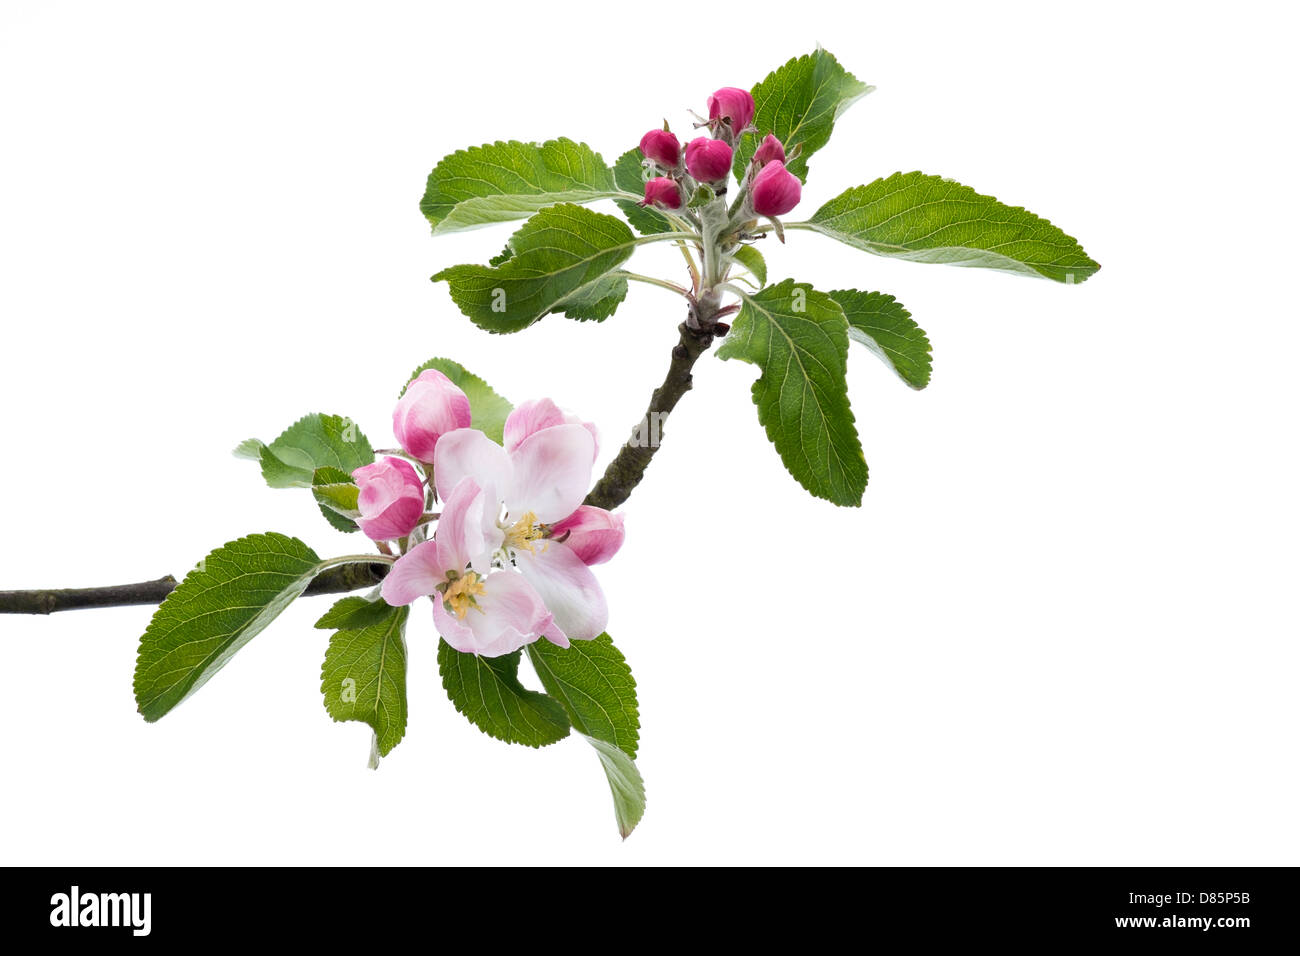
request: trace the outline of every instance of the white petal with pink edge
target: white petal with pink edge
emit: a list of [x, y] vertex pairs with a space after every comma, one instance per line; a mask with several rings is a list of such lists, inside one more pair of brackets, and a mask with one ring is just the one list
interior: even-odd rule
[[440, 558], [445, 567], [463, 571], [468, 564], [484, 574], [490, 566], [492, 553], [501, 546], [503, 535], [495, 520], [497, 504], [489, 501], [486, 495], [472, 477], [464, 477], [453, 489], [444, 503], [435, 538], [440, 548]]
[[466, 428], [456, 430], [442, 436], [436, 447], [434, 458], [434, 472], [435, 486], [440, 498], [446, 500], [462, 479], [472, 476], [491, 501], [500, 502], [510, 484], [512, 469], [510, 458], [502, 447], [477, 430]]
[[608, 620], [608, 609], [605, 596], [593, 573], [572, 550], [563, 544], [552, 541], [532, 552], [522, 551], [517, 556], [518, 567], [543, 600], [558, 626], [569, 640], [588, 640], [596, 637], [605, 630]]
[[388, 604], [395, 606], [409, 605], [421, 596], [433, 594], [436, 588], [446, 577], [447, 566], [441, 562], [436, 542], [426, 541], [414, 547], [395, 562], [381, 584], [381, 595]]
[[535, 433], [522, 442], [510, 456], [513, 467], [512, 483], [507, 487], [505, 499], [515, 520], [527, 511], [533, 512], [539, 522], [554, 523], [573, 513], [581, 503], [590, 485], [594, 440], [589, 430], [577, 424], [551, 427]]
[[434, 621], [440, 635], [456, 650], [488, 657], [495, 657], [510, 653], [536, 640], [553, 626], [552, 616], [535, 590], [520, 574], [509, 570], [491, 573], [482, 581], [484, 591], [462, 619], [448, 611], [438, 596], [434, 600]]
[[533, 434], [543, 429], [569, 423], [565, 414], [550, 398], [541, 398], [523, 402], [511, 411], [504, 425], [503, 443], [506, 450], [511, 453], [525, 440]]

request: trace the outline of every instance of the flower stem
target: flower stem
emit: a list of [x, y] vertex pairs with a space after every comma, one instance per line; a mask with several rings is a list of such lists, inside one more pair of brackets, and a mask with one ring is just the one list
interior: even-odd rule
[[638, 237], [632, 240], [632, 245], [639, 245], [658, 242], [683, 240], [702, 241], [702, 235], [689, 231], [673, 231], [652, 234]]
[[690, 292], [684, 287], [669, 281], [623, 270], [619, 270], [611, 274], [627, 279], [654, 285], [674, 292], [686, 297]]

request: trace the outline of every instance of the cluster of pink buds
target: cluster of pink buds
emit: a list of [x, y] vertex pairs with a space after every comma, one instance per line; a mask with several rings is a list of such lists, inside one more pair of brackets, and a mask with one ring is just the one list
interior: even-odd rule
[[[409, 536], [421, 522], [425, 512], [426, 492], [423, 480], [411, 463], [401, 458], [389, 456], [354, 471], [352, 476], [359, 488], [357, 525], [374, 541], [389, 541]], [[441, 372], [429, 368], [410, 383], [393, 412], [393, 431], [406, 455], [426, 465], [433, 463], [435, 446], [442, 435], [471, 426], [471, 410], [468, 397]]]
[[[696, 125], [709, 129], [710, 136], [699, 136], [682, 146], [678, 138], [666, 126], [647, 132], [640, 141], [640, 151], [656, 174], [646, 181], [642, 204], [670, 211], [680, 210], [693, 195], [697, 185], [707, 184], [718, 197], [726, 192], [726, 181], [732, 169], [734, 150], [743, 135], [759, 133], [753, 125], [756, 104], [748, 91], [725, 86], [708, 97], [708, 120]], [[783, 144], [769, 132], [758, 147], [746, 172], [744, 188], [748, 190], [746, 210], [763, 217], [781, 216], [791, 211], [800, 200], [801, 182], [785, 168], [786, 155]]]

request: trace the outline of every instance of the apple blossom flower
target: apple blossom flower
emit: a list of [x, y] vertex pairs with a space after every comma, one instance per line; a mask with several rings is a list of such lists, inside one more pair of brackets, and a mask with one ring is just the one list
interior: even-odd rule
[[355, 469], [351, 476], [359, 487], [357, 524], [368, 537], [376, 541], [391, 540], [408, 536], [418, 524], [424, 512], [425, 490], [421, 479], [412, 465], [403, 459], [389, 457], [372, 464]]
[[793, 209], [801, 198], [801, 184], [798, 178], [787, 171], [783, 161], [772, 161], [765, 165], [754, 178], [751, 187], [751, 200], [754, 211], [760, 215], [770, 217], [784, 215]]
[[730, 171], [732, 163], [732, 147], [723, 140], [706, 137], [698, 137], [687, 144], [685, 151], [686, 168], [692, 177], [701, 182], [713, 182], [725, 178]]
[[655, 129], [646, 133], [640, 140], [639, 148], [643, 156], [668, 169], [675, 169], [680, 161], [681, 149], [680, 142], [673, 133], [665, 129]]
[[709, 96], [707, 102], [710, 122], [716, 127], [723, 127], [723, 121], [727, 121], [725, 125], [733, 135], [737, 135], [750, 126], [755, 112], [754, 100], [748, 91], [732, 87], [724, 87]]
[[658, 204], [670, 209], [677, 209], [681, 207], [682, 201], [678, 184], [672, 179], [665, 177], [655, 177], [645, 182], [644, 198], [639, 205]]
[[455, 429], [469, 427], [471, 422], [470, 404], [467, 395], [443, 373], [435, 369], [427, 369], [409, 383], [393, 412], [393, 431], [403, 449], [419, 461], [428, 463], [433, 461], [435, 447], [441, 436]]
[[760, 168], [772, 161], [784, 163], [787, 158], [781, 141], [770, 132], [762, 141], [752, 157], [752, 162]]
[[568, 643], [554, 627], [553, 617], [536, 590], [516, 570], [475, 563], [484, 548], [484, 518], [490, 503], [482, 488], [472, 478], [462, 478], [446, 497], [435, 539], [420, 543], [397, 560], [381, 585], [381, 595], [392, 606], [408, 605], [424, 595], [432, 597], [435, 626], [445, 641], [458, 651], [492, 657], [509, 654], [545, 635], [563, 647]]
[[[512, 411], [504, 429], [513, 447], [509, 451], [475, 429], [461, 429], [442, 437], [435, 458], [434, 477], [439, 496], [447, 495], [469, 476], [483, 492], [486, 506], [481, 513], [482, 531], [468, 560], [475, 569], [516, 567], [541, 597], [554, 619], [554, 639], [585, 640], [598, 636], [605, 628], [609, 614], [604, 594], [583, 557], [607, 557], [616, 551], [622, 519], [608, 518], [611, 534], [603, 543], [586, 528], [592, 517], [578, 512], [590, 483], [595, 444], [591, 430], [579, 423], [567, 423], [533, 427], [545, 419], [539, 415], [540, 402]], [[556, 534], [553, 527], [573, 517], [581, 553]]]

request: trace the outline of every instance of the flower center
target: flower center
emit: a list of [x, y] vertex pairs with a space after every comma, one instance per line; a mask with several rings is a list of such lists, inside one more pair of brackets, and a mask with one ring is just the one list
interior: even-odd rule
[[[545, 537], [545, 529], [538, 524], [535, 513], [530, 511], [525, 513], [512, 525], [505, 529], [505, 533], [503, 545], [507, 551], [521, 551], [536, 552], [535, 542]], [[542, 549], [546, 548], [543, 541]]]
[[472, 571], [468, 571], [464, 574], [456, 577], [448, 582], [446, 590], [443, 596], [444, 603], [458, 619], [464, 619], [471, 607], [482, 612], [482, 609], [478, 607], [477, 598], [485, 594], [485, 585], [479, 575]]

